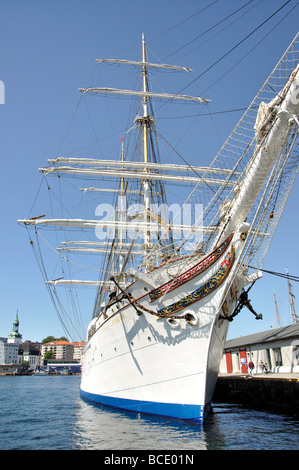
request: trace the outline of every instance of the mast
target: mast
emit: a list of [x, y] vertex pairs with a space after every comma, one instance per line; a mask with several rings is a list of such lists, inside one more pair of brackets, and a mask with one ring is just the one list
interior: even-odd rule
[[275, 291], [273, 291], [275, 306], [277, 315], [279, 328], [281, 328], [280, 320], [279, 315], [277, 304], [275, 293]]
[[[148, 69], [153, 68], [190, 72], [190, 68], [165, 64], [159, 64], [147, 62], [145, 37], [142, 33], [141, 61], [137, 61], [117, 59], [96, 59], [98, 63], [111, 63], [139, 67], [141, 72], [141, 86], [139, 91], [102, 87], [78, 88], [82, 94], [95, 93], [130, 96], [139, 98], [141, 107], [140, 115], [135, 118], [134, 122], [140, 133], [142, 155], [139, 161], [126, 161], [123, 148], [120, 161], [60, 157], [56, 159], [49, 160], [50, 166], [39, 170], [44, 174], [60, 173], [67, 174], [72, 174], [79, 177], [83, 176], [118, 178], [120, 183], [117, 189], [96, 187], [79, 188], [84, 193], [88, 191], [108, 192], [118, 194], [118, 210], [114, 214], [114, 220], [56, 219], [47, 219], [42, 216], [18, 221], [26, 225], [45, 225], [71, 228], [92, 229], [103, 229], [111, 231], [115, 245], [112, 246], [111, 259], [114, 268], [117, 254], [120, 272], [122, 272], [128, 258], [128, 250], [123, 250], [127, 239], [134, 232], [134, 241], [130, 246], [129, 254], [133, 254], [132, 249], [137, 235], [140, 231], [144, 240], [137, 255], [144, 259], [140, 269], [147, 271], [153, 263], [153, 259], [158, 257], [164, 247], [160, 242], [162, 232], [163, 238], [172, 238], [173, 232], [186, 233], [194, 228], [188, 224], [172, 224], [168, 221], [164, 222], [159, 215], [154, 213], [151, 209], [152, 197], [163, 198], [164, 194], [160, 191], [154, 192], [153, 185], [161, 182], [191, 184], [197, 185], [197, 183], [221, 186], [228, 175], [225, 170], [214, 168], [208, 171], [209, 176], [205, 176], [208, 169], [204, 167], [197, 167], [193, 169], [187, 165], [180, 165], [160, 164], [151, 160], [150, 150], [151, 142], [150, 133], [155, 125], [154, 118], [149, 115], [151, 98], [165, 99], [169, 101], [177, 100], [198, 103], [206, 105], [210, 100], [197, 96], [153, 92], [149, 90], [148, 79]], [[126, 215], [126, 202], [125, 196], [129, 194], [142, 195], [143, 199], [143, 211], [127, 220]], [[101, 252], [101, 248], [87, 248], [73, 247], [72, 251], [81, 252]], [[140, 180], [139, 190], [127, 189], [129, 181]], [[154, 239], [158, 239], [157, 250], [153, 250], [153, 243]], [[195, 229], [194, 233], [202, 232], [202, 227]], [[120, 245], [119, 250], [115, 250], [116, 244]], [[185, 171], [184, 175], [174, 173]], [[203, 174], [198, 176], [198, 171]]]
[[[166, 64], [154, 64], [146, 61], [146, 50], [145, 37], [143, 32], [142, 39], [141, 62], [115, 59], [97, 59], [98, 62], [104, 62], [122, 64], [136, 65], [141, 67], [142, 75], [142, 91], [122, 90], [111, 88], [105, 88], [101, 87], [80, 89], [81, 93], [92, 92], [119, 94], [138, 96], [142, 99], [142, 115], [135, 118], [135, 123], [139, 124], [143, 138], [143, 167], [141, 173], [141, 177], [143, 192], [143, 200], [144, 206], [143, 221], [145, 222], [144, 237], [144, 242], [145, 262], [144, 269], [148, 270], [151, 264], [149, 254], [151, 247], [151, 232], [150, 228], [151, 220], [151, 188], [152, 180], [161, 179], [159, 174], [154, 178], [149, 166], [153, 162], [150, 162], [149, 147], [149, 134], [151, 126], [154, 125], [154, 121], [149, 115], [148, 106], [149, 98], [157, 97], [158, 98], [165, 98], [170, 100], [175, 99], [199, 102], [206, 105], [209, 101], [203, 98], [177, 94], [173, 95], [162, 93], [153, 93], [148, 90], [148, 81], [147, 76], [149, 67], [157, 67], [177, 70], [181, 70], [187, 72], [191, 70], [185, 67], [173, 66]], [[130, 175], [126, 172], [118, 175], [123, 177], [138, 176], [136, 175]], [[196, 178], [196, 183], [198, 182], [198, 178]], [[115, 177], [115, 170], [113, 174]]]
[[[150, 122], [148, 114], [148, 99], [146, 95], [143, 97], [143, 117], [141, 121], [141, 125], [143, 126], [143, 133], [144, 155], [144, 161], [145, 167], [144, 172], [148, 173], [147, 165], [149, 161], [148, 148], [148, 129]], [[144, 207], [146, 215], [146, 219], [149, 224], [150, 222], [150, 217], [149, 213], [150, 209], [150, 183], [148, 179], [143, 182], [144, 188]], [[146, 62], [145, 45], [144, 32], [142, 35], [142, 61], [144, 64], [142, 70], [143, 92], [146, 94], [148, 90], [147, 89], [147, 71]], [[146, 229], [145, 236], [145, 252], [148, 253], [151, 240], [150, 231]]]
[[[124, 179], [122, 176], [121, 180], [120, 197], [120, 212], [119, 217], [121, 222], [125, 221], [124, 220], [124, 216], [125, 206], [124, 208], [125, 203], [124, 194]], [[122, 253], [119, 257], [119, 268], [120, 272], [122, 271], [124, 259], [124, 257]], [[123, 230], [121, 227], [120, 232], [119, 242], [120, 244], [120, 248], [122, 251], [123, 245]], [[122, 141], [121, 161], [124, 162], [124, 144]]]
[[294, 300], [293, 299], [294, 296], [291, 290], [291, 285], [289, 279], [289, 275], [287, 267], [286, 270], [287, 278], [289, 294], [290, 298], [290, 302], [291, 308], [294, 324], [298, 324], [298, 317], [295, 312]]

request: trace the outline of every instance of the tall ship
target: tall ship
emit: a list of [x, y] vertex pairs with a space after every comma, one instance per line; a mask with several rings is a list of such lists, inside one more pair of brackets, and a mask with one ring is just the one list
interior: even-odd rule
[[[80, 393], [83, 398], [92, 402], [132, 411], [199, 422], [203, 422], [210, 408], [229, 324], [243, 307], [248, 307], [256, 319], [263, 317], [254, 311], [247, 292], [262, 275], [262, 268], [266, 253], [298, 172], [298, 150], [297, 146], [299, 101], [299, 39], [297, 35], [219, 152], [207, 167], [190, 165], [187, 158], [170, 146], [157, 129], [153, 102], [179, 101], [185, 107], [189, 101], [205, 107], [210, 100], [203, 97], [153, 91], [150, 81], [151, 74], [167, 70], [178, 73], [191, 73], [189, 68], [148, 61], [146, 43], [143, 35], [140, 60], [98, 59], [99, 66], [133, 67], [140, 77], [136, 90], [120, 89], [94, 86], [80, 89], [82, 95], [114, 95], [134, 98], [139, 106], [134, 109], [134, 118], [119, 142], [119, 159], [103, 159], [62, 156], [48, 160], [49, 166], [39, 169], [49, 182], [52, 177], [70, 176], [72, 189], [77, 178], [88, 181], [85, 187], [76, 187], [82, 199], [89, 196], [97, 204], [96, 217], [68, 217], [68, 209], [51, 218], [40, 214], [18, 221], [25, 226], [48, 288], [58, 311], [62, 306], [58, 291], [64, 288], [69, 292], [78, 287], [91, 298], [90, 288], [96, 291], [91, 322], [88, 326], [82, 362]], [[57, 246], [45, 243], [61, 268], [60, 275], [55, 270], [56, 277], [46, 269], [41, 246], [44, 241], [47, 227], [55, 231]], [[85, 267], [82, 256], [94, 256], [93, 272], [97, 279], [76, 279], [77, 268]], [[74, 298], [69, 305], [78, 315], [78, 308]], [[166, 157], [160, 158], [162, 148], [167, 147]], [[185, 200], [180, 204], [174, 198], [178, 195]], [[177, 155], [179, 164], [167, 157]], [[68, 279], [71, 265], [74, 276]]]

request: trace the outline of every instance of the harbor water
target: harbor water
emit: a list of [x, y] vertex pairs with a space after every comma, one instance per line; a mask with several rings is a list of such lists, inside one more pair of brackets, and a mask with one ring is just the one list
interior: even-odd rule
[[158, 450], [176, 451], [219, 450], [299, 450], [299, 421], [295, 416], [291, 416], [248, 409], [241, 405], [224, 403], [214, 403], [213, 408], [204, 425], [197, 425], [170, 419], [165, 419], [116, 410], [106, 407], [95, 406], [82, 400], [79, 392], [80, 376], [5, 376], [0, 378], [0, 450], [78, 450], [125, 451]]

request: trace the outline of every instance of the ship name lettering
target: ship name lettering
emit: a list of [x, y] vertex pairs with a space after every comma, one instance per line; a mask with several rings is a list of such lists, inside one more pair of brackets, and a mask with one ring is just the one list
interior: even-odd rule
[[121, 321], [121, 320], [126, 318], [126, 314], [124, 313], [120, 314], [122, 315], [117, 315], [119, 316], [107, 320], [107, 324], [106, 322], [102, 325], [100, 329], [100, 333], [103, 333], [107, 331]]

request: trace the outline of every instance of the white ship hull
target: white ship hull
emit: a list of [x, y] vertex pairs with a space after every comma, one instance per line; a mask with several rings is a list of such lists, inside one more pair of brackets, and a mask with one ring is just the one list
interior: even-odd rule
[[[143, 284], [138, 280], [130, 287], [134, 298], [148, 310], [161, 312], [164, 306], [174, 305], [179, 306], [178, 302], [189, 303], [191, 293], [197, 292], [200, 300], [190, 303], [176, 313], [176, 318], [167, 317], [161, 318], [144, 310], [139, 316], [131, 303], [119, 309], [114, 305], [115, 313], [107, 311], [110, 317], [92, 325], [95, 331], [86, 344], [82, 367], [81, 395], [86, 399], [98, 403], [128, 410], [202, 422], [210, 406], [216, 382], [229, 322], [219, 317], [233, 312], [237, 302], [236, 270], [243, 243], [239, 230], [227, 242], [226, 248], [220, 257], [196, 276], [162, 296], [162, 301], [158, 304], [159, 298], [151, 302], [149, 294], [142, 295]], [[188, 274], [195, 270], [190, 268], [176, 279], [188, 278]], [[222, 268], [223, 276], [218, 276]], [[225, 313], [222, 307], [225, 300]], [[190, 315], [185, 319], [184, 314]], [[207, 256], [204, 261], [209, 260]]]

